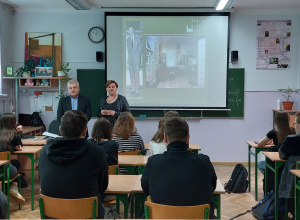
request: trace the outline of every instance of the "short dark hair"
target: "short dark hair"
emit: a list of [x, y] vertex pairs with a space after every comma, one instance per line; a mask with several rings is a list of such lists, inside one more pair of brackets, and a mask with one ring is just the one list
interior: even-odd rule
[[98, 142], [101, 140], [99, 139], [107, 139], [111, 140], [112, 138], [112, 130], [110, 122], [105, 118], [98, 118], [94, 124], [92, 132], [92, 138]]
[[167, 111], [165, 114], [165, 118], [178, 117], [180, 117], [179, 113], [176, 111], [170, 110], [172, 111]]
[[105, 85], [105, 90], [110, 84], [114, 83], [118, 89], [118, 83], [116, 81], [112, 80], [108, 80]]
[[84, 129], [88, 127], [87, 126], [88, 120], [86, 116], [83, 112], [76, 110], [70, 110], [66, 112], [65, 113], [61, 119], [61, 126], [60, 124], [61, 130], [61, 134], [64, 136], [62, 137], [75, 138], [81, 137], [81, 135]]
[[189, 134], [189, 127], [186, 121], [183, 119], [179, 117], [170, 117], [172, 118], [168, 118], [165, 123], [165, 127], [164, 131], [167, 136], [169, 142], [179, 141], [183, 141], [185, 142]]

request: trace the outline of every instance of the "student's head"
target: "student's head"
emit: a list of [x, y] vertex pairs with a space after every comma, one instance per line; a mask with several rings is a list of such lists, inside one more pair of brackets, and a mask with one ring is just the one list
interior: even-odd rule
[[116, 122], [113, 129], [113, 133], [124, 139], [128, 139], [131, 135], [132, 134], [136, 133], [135, 122], [133, 117], [131, 113], [129, 112], [125, 112], [121, 113]]
[[189, 142], [189, 127], [186, 121], [183, 119], [179, 117], [173, 117], [167, 119], [164, 125], [165, 126], [164, 130], [165, 136], [165, 142], [168, 143], [174, 142], [177, 141], [181, 141], [187, 143]]
[[73, 79], [71, 80], [69, 80], [67, 84], [68, 90], [69, 95], [73, 97], [74, 98], [76, 98], [78, 96], [80, 89], [79, 82], [77, 80]]
[[180, 117], [179, 113], [176, 111], [172, 111], [174, 110], [170, 111], [169, 111], [165, 113], [165, 118], [178, 117]]
[[87, 125], [88, 121], [86, 116], [83, 112], [75, 110], [70, 110], [66, 112], [61, 119], [61, 124], [59, 128], [60, 132], [63, 136], [63, 137], [72, 138], [80, 138], [80, 137], [84, 138], [86, 135], [87, 129]]
[[116, 94], [118, 87], [118, 83], [116, 81], [112, 80], [108, 80], [105, 85], [106, 90], [108, 94], [113, 96], [114, 95]]
[[101, 140], [99, 139], [107, 139], [111, 140], [112, 138], [112, 131], [110, 122], [105, 118], [98, 118], [94, 124], [92, 132], [92, 138], [98, 142]]
[[163, 141], [164, 141], [164, 128], [165, 128], [164, 124], [166, 120], [166, 118], [161, 118], [163, 119], [160, 119], [158, 126], [158, 130], [155, 134], [151, 140], [157, 143], [159, 143]]
[[8, 130], [12, 130], [16, 128], [16, 118], [14, 114], [12, 113], [4, 113], [0, 115], [0, 130], [4, 130], [4, 129]]
[[295, 115], [294, 128], [295, 126], [296, 133], [300, 132], [300, 112], [297, 112]]

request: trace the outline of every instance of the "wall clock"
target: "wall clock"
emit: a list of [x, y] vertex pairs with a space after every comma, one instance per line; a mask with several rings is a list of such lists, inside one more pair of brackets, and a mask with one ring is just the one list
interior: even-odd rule
[[101, 43], [103, 41], [105, 36], [104, 35], [104, 30], [102, 28], [98, 27], [92, 27], [88, 32], [88, 36], [90, 40], [94, 43]]

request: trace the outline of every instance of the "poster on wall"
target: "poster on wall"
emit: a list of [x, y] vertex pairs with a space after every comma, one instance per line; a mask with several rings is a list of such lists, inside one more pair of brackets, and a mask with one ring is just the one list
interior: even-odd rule
[[257, 46], [256, 65], [256, 69], [285, 69], [290, 68], [290, 60], [291, 52], [290, 54], [291, 44], [291, 20], [257, 20]]

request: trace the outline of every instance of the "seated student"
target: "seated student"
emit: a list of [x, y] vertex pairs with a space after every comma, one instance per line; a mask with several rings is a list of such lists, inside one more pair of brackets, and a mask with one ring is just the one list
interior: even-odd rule
[[173, 117], [166, 120], [165, 125], [165, 133], [164, 137], [167, 144], [167, 151], [162, 154], [153, 155], [149, 158], [144, 170], [141, 181], [141, 185], [144, 192], [151, 197], [152, 202], [161, 204], [177, 206], [191, 206], [205, 204], [212, 204], [212, 195], [216, 187], [217, 176], [208, 156], [201, 154], [196, 154], [188, 151], [189, 133], [189, 127], [186, 121], [178, 117]]
[[176, 111], [170, 110], [172, 111], [169, 111], [165, 112], [165, 118], [178, 117], [180, 117], [179, 113]]
[[88, 140], [90, 142], [102, 147], [106, 155], [106, 158], [109, 166], [118, 164], [118, 152], [119, 146], [116, 142], [111, 140], [112, 138], [112, 131], [110, 122], [105, 118], [98, 118], [95, 123], [93, 127], [92, 134], [92, 139]]
[[288, 203], [289, 207], [288, 210], [292, 213], [294, 213], [294, 176], [290, 171], [291, 169], [295, 169], [296, 167], [296, 161], [300, 160], [300, 112], [297, 112], [296, 115], [294, 123], [293, 123], [295, 128], [296, 134], [287, 136], [279, 149], [279, 155], [280, 159], [282, 159], [287, 160], [284, 166], [284, 167], [280, 181], [279, 188], [278, 193], [279, 191], [279, 198], [288, 198]]
[[50, 139], [42, 149], [40, 153], [39, 166], [39, 172], [41, 187], [41, 191], [44, 195], [56, 198], [72, 199], [83, 198], [98, 196], [98, 218], [104, 218], [104, 212], [101, 200], [104, 197], [102, 196], [108, 185], [108, 167], [104, 150], [95, 144], [90, 143], [85, 139], [87, 128], [88, 119], [83, 112], [76, 110], [68, 110], [62, 117], [59, 129], [63, 137], [63, 138]]
[[114, 136], [112, 140], [117, 142], [119, 145], [119, 152], [125, 152], [130, 151], [141, 150], [141, 152], [145, 152], [144, 142], [142, 138], [137, 132], [137, 130], [135, 126], [134, 119], [131, 113], [129, 112], [125, 112], [121, 113], [114, 126], [113, 131]]
[[158, 130], [155, 134], [151, 140], [149, 145], [150, 149], [150, 154], [153, 155], [157, 154], [161, 154], [167, 150], [166, 143], [165, 145], [164, 138], [164, 124], [166, 119], [164, 118], [163, 118], [159, 120]]
[[[287, 136], [295, 133], [295, 129], [290, 127], [289, 126], [289, 114], [285, 111], [277, 111], [279, 112], [275, 112], [274, 122], [275, 128], [271, 130], [267, 133], [265, 137], [258, 142], [258, 147], [262, 147], [266, 145], [266, 144], [270, 144], [274, 143], [275, 147], [271, 148], [278, 152], [278, 149], [281, 145], [286, 137]], [[264, 174], [265, 168], [265, 161], [261, 161], [258, 165], [259, 170]]]

